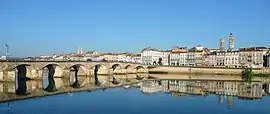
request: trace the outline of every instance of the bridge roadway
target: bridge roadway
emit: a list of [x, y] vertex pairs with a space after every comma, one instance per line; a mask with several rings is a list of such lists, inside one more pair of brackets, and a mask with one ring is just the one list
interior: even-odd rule
[[122, 74], [143, 73], [148, 73], [148, 67], [145, 65], [135, 63], [119, 62], [111, 62], [103, 61], [99, 62], [89, 61], [0, 61], [0, 81], [14, 81], [17, 75], [20, 79], [24, 78], [37, 79], [42, 79], [43, 73], [48, 70], [48, 75], [54, 77], [63, 77], [67, 76], [67, 78], [69, 78], [71, 73], [75, 73], [76, 77], [84, 75], [84, 76], [101, 75]]

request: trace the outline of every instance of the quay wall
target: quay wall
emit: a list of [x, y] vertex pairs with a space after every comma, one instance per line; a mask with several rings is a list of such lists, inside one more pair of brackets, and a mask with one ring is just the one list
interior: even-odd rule
[[[206, 68], [200, 67], [155, 67], [157, 68], [153, 68], [149, 69], [149, 73], [152, 74], [185, 74], [208, 74], [225, 75], [241, 75], [244, 70], [244, 68], [218, 68], [204, 67]], [[264, 68], [259, 69], [259, 68], [257, 69], [253, 69], [254, 74], [265, 73], [270, 73], [270, 69]]]

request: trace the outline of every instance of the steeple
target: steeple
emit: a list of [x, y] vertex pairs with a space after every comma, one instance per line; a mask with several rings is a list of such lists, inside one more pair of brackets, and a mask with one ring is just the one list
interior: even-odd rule
[[234, 47], [234, 37], [232, 31], [229, 36], [229, 51], [233, 51]]
[[80, 50], [78, 45], [77, 50], [77, 54], [80, 54]]
[[225, 50], [225, 45], [224, 47], [225, 40], [224, 42], [224, 37], [222, 36], [220, 40], [220, 49], [221, 51]]
[[83, 54], [83, 49], [81, 45], [80, 54]]

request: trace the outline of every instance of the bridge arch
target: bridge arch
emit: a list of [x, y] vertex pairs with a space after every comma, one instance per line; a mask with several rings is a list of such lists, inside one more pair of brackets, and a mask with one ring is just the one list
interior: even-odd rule
[[27, 74], [28, 70], [27, 70], [30, 65], [28, 64], [20, 64], [11, 69], [14, 69], [15, 79], [16, 84], [15, 86], [16, 90], [16, 94], [27, 94], [27, 86], [26, 81], [30, 79], [30, 78], [27, 77]]
[[122, 69], [122, 66], [120, 64], [116, 63], [115, 63], [111, 65], [111, 68], [114, 70], [118, 68]]
[[147, 73], [147, 72], [146, 68], [140, 65], [139, 65], [135, 67], [136, 71], [136, 73]]
[[56, 91], [61, 87], [59, 86], [64, 84], [63, 83], [59, 81], [58, 80], [63, 77], [63, 70], [60, 66], [59, 64], [55, 63], [49, 63], [47, 64], [43, 66], [42, 65], [41, 71], [42, 69], [42, 79], [43, 84], [42, 84], [44, 89], [47, 91], [51, 92]]
[[40, 69], [44, 70], [47, 69], [52, 72], [53, 72], [53, 76], [56, 77], [62, 77], [63, 73], [63, 69], [64, 70], [59, 64], [55, 63], [49, 63], [47, 64], [41, 67], [43, 68]]
[[109, 74], [108, 70], [109, 70], [105, 65], [101, 64], [97, 64], [95, 65], [94, 65], [92, 69], [93, 69], [93, 74], [94, 80], [93, 80], [95, 85], [98, 86], [102, 85], [108, 82], [109, 81], [109, 77], [108, 74]]
[[134, 70], [134, 68], [129, 64], [125, 66], [124, 69], [126, 74], [135, 73]]
[[83, 86], [87, 83], [88, 83], [87, 80], [88, 72], [84, 65], [80, 64], [75, 64], [73, 65], [68, 68], [69, 69], [70, 77], [69, 75], [70, 79], [70, 85], [75, 88], [79, 88]]

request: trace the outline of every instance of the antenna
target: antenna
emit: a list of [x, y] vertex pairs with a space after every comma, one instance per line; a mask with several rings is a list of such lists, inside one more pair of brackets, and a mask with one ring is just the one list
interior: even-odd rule
[[5, 45], [6, 51], [6, 58], [8, 61], [9, 57], [9, 48], [8, 44]]

